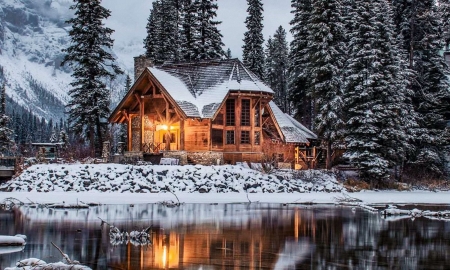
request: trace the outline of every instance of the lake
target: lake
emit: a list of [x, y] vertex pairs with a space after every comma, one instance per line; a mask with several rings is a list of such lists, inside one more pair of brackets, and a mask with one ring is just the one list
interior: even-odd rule
[[[186, 204], [172, 209], [159, 204], [109, 205], [93, 206], [88, 209], [72, 210], [22, 207], [0, 211], [0, 235], [25, 234], [28, 239], [24, 250], [0, 247], [0, 268], [10, 267], [20, 260], [33, 257], [49, 262], [61, 261], [62, 256], [52, 243], [59, 247], [72, 258], [94, 269], [289, 269], [448, 269], [450, 262], [450, 222], [438, 219], [401, 217], [387, 217], [358, 208], [329, 205], [291, 205], [253, 203], [249, 204]], [[152, 226], [148, 236], [151, 244], [142, 242], [110, 239], [110, 227], [99, 218], [125, 232], [140, 231]], [[449, 206], [403, 206], [425, 210], [449, 210]]]

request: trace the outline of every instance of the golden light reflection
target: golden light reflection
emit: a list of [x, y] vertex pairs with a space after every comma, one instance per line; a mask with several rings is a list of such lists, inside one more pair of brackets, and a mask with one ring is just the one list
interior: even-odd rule
[[162, 264], [164, 268], [166, 267], [167, 263], [167, 246], [164, 246], [163, 251], [162, 260]]

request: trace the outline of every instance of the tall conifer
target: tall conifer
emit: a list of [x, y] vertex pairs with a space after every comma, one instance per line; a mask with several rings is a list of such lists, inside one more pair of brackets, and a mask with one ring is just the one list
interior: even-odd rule
[[312, 124], [314, 116], [313, 109], [314, 105], [312, 97], [306, 92], [309, 84], [309, 78], [308, 71], [309, 59], [304, 55], [307, 53], [308, 41], [308, 27], [311, 10], [311, 6], [312, 0], [291, 0], [292, 12], [294, 16], [290, 23], [291, 27], [290, 31], [293, 37], [290, 47], [289, 88], [290, 98], [293, 104], [295, 110], [294, 112], [296, 116], [304, 125], [310, 129], [313, 128]]
[[244, 33], [243, 58], [243, 64], [259, 77], [263, 79], [264, 71], [264, 50], [263, 48], [264, 40], [262, 32], [263, 28], [263, 5], [261, 0], [247, 0], [248, 7], [247, 9], [248, 15], [245, 21], [246, 26], [248, 30]]
[[225, 56], [225, 53], [222, 48], [223, 44], [222, 39], [222, 35], [217, 27], [222, 22], [214, 20], [217, 15], [217, 11], [218, 7], [216, 3], [217, 0], [195, 0], [194, 5], [197, 11], [197, 20], [195, 24], [197, 32], [194, 38], [194, 54], [195, 60], [200, 60], [219, 59]]
[[352, 17], [358, 22], [352, 32], [349, 47], [349, 63], [348, 63], [345, 99], [345, 106], [347, 110], [346, 136], [347, 148], [346, 155], [360, 170], [360, 175], [363, 179], [373, 181], [377, 184], [382, 184], [390, 178], [390, 168], [397, 165], [404, 159], [409, 148], [406, 129], [415, 125], [414, 118], [409, 119], [407, 115], [411, 113], [411, 108], [405, 86], [405, 81], [402, 76], [400, 54], [394, 36], [390, 5], [388, 1], [363, 0], [358, 3]]
[[121, 73], [120, 69], [114, 62], [114, 58], [108, 49], [112, 49], [113, 43], [111, 36], [113, 30], [104, 26], [103, 20], [110, 16], [110, 11], [101, 6], [101, 0], [74, 0], [75, 4], [70, 7], [75, 13], [75, 17], [66, 22], [72, 26], [68, 34], [71, 38], [71, 42], [68, 48], [62, 51], [66, 53], [62, 65], [67, 64], [74, 69], [72, 87], [69, 91], [71, 99], [68, 103], [69, 119], [72, 128], [77, 135], [86, 135], [90, 143], [91, 151], [94, 151], [97, 141], [97, 150], [100, 151], [103, 138], [103, 133], [102, 122], [109, 117], [109, 101], [110, 92], [105, 85], [104, 78], [106, 77], [114, 78], [117, 73]]
[[288, 54], [289, 56], [288, 45], [286, 39], [286, 32], [282, 26], [279, 26], [276, 31], [273, 37], [268, 39], [266, 53], [266, 63], [265, 67], [266, 79], [267, 84], [275, 91], [274, 102], [286, 113], [290, 113], [290, 106], [288, 94], [288, 69], [289, 63]]

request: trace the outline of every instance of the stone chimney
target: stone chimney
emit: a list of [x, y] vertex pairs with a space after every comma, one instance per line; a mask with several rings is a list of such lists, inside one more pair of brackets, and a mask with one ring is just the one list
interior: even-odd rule
[[152, 67], [153, 65], [151, 60], [144, 55], [139, 55], [141, 56], [134, 57], [134, 77], [135, 81], [137, 80], [144, 70], [148, 67]]

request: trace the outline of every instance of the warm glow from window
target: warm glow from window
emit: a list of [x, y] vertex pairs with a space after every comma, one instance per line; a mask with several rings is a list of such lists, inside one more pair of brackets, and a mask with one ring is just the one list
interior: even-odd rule
[[164, 246], [162, 258], [163, 267], [165, 268], [167, 263], [167, 246]]

